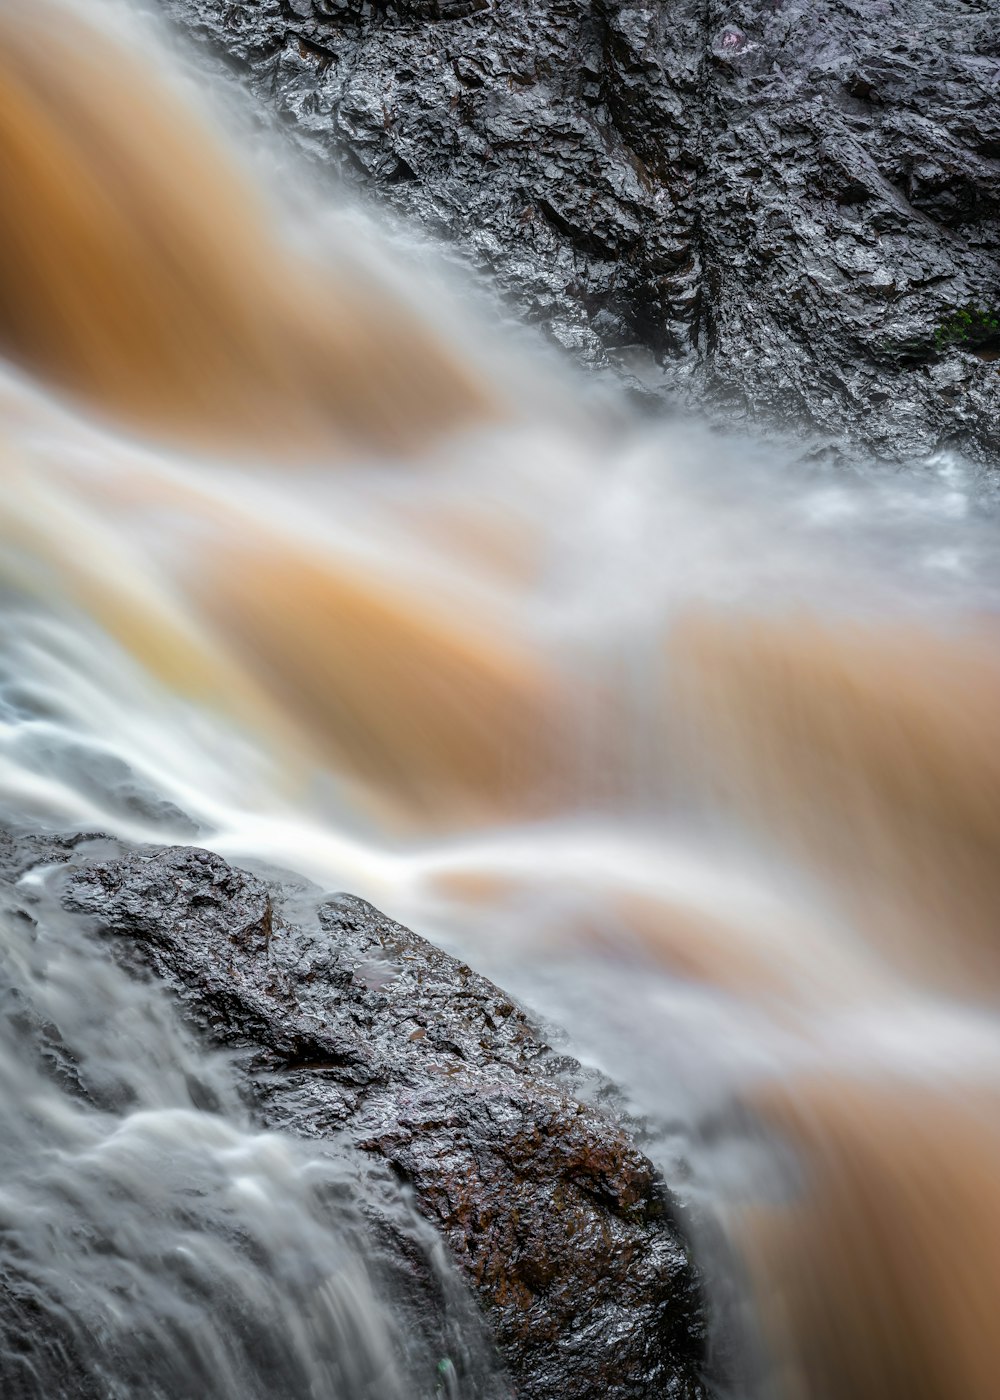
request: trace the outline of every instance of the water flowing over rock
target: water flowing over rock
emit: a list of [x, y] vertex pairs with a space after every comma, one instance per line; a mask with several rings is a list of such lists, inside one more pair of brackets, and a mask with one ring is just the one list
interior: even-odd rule
[[1000, 117], [1000, 32], [994, 0], [935, 5], [926, 0], [681, 0], [669, 6], [601, 0], [402, 0], [354, 6], [334, 0], [264, 0], [245, 6], [221, 0], [158, 0], [168, 15], [230, 59], [312, 154], [459, 246], [497, 281], [518, 314], [591, 363], [625, 366], [674, 402], [713, 407], [728, 418], [806, 427], [839, 445], [897, 459], [951, 447], [988, 459], [998, 450], [1000, 308]]
[[482, 1306], [519, 1397], [701, 1397], [704, 1329], [694, 1274], [662, 1184], [634, 1141], [634, 1127], [616, 1111], [613, 1089], [545, 1045], [524, 1015], [499, 988], [355, 897], [326, 898], [302, 881], [262, 879], [196, 848], [129, 848], [103, 840], [8, 837], [0, 854], [0, 872], [11, 883], [27, 868], [55, 863], [45, 882], [68, 910], [87, 917], [116, 960], [140, 978], [152, 974], [173, 989], [191, 1023], [213, 1043], [235, 1054], [254, 1118], [266, 1127], [313, 1139], [348, 1142], [384, 1164], [411, 1188], [418, 1210], [439, 1229]]

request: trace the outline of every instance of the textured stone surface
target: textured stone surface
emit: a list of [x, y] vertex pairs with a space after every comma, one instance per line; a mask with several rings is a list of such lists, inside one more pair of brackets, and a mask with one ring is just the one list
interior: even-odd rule
[[354, 897], [325, 898], [314, 888], [261, 879], [196, 848], [115, 848], [79, 840], [6, 837], [0, 845], [0, 874], [10, 881], [26, 868], [52, 861], [62, 865], [47, 878], [65, 909], [88, 917], [115, 957], [139, 975], [153, 974], [174, 989], [189, 1019], [212, 1041], [235, 1054], [256, 1118], [267, 1126], [322, 1140], [353, 1143], [410, 1184], [418, 1209], [439, 1228], [480, 1302], [520, 1397], [701, 1397], [704, 1330], [696, 1282], [667, 1194], [615, 1106], [613, 1090], [546, 1045], [521, 1012], [499, 988]]
[[1000, 379], [991, 349], [934, 348], [935, 332], [958, 308], [1000, 304], [1000, 104], [1000, 1], [991, 0], [677, 0], [667, 5], [615, 0], [256, 0], [157, 0], [183, 28], [235, 63], [250, 86], [314, 155], [461, 247], [497, 280], [517, 313], [592, 363], [654, 361], [642, 374], [675, 400], [706, 406], [730, 418], [803, 426], [826, 437], [894, 459], [954, 445], [988, 460], [997, 454]]

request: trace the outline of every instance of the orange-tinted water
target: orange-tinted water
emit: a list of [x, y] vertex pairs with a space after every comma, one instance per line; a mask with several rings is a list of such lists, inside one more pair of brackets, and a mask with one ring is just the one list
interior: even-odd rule
[[690, 1152], [698, 1159], [700, 1123], [735, 1102], [768, 1150], [792, 1149], [798, 1174], [704, 1190], [743, 1259], [770, 1363], [764, 1393], [801, 1400], [988, 1400], [1000, 1363], [990, 1316], [1000, 1262], [1000, 1035], [994, 1023], [1000, 962], [1000, 668], [988, 558], [995, 532], [957, 463], [887, 482], [874, 469], [858, 482], [759, 465], [753, 449], [684, 430], [593, 435], [539, 409], [538, 380], [587, 411], [588, 393], [524, 351], [523, 391], [384, 278], [363, 249], [306, 252], [283, 232], [280, 205], [190, 99], [158, 40], [108, 7], [2, 0], [0, 14], [0, 342], [9, 358], [0, 390], [0, 456], [6, 476], [0, 796], [6, 813], [154, 839], [195, 838], [230, 853], [266, 856], [367, 895], [497, 963], [571, 981], [597, 960], [608, 979], [565, 1014], [622, 1074], [685, 1041], [657, 1086], [632, 1085], [645, 1107], [677, 1116], [668, 1080], [682, 1080]]

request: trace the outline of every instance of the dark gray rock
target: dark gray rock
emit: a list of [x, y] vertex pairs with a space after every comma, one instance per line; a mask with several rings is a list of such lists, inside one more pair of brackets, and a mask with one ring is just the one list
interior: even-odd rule
[[992, 342], [937, 345], [950, 318], [964, 307], [1000, 308], [1000, 105], [1000, 2], [992, 0], [676, 0], [670, 5], [614, 0], [354, 0], [157, 0], [183, 28], [235, 63], [254, 91], [313, 155], [460, 247], [496, 280], [517, 313], [592, 364], [652, 362], [642, 373], [671, 399], [733, 418], [798, 427], [892, 459], [953, 446], [986, 460], [997, 457], [1000, 383]]
[[65, 909], [88, 918], [116, 958], [139, 976], [152, 975], [171, 986], [193, 1025], [236, 1058], [255, 1117], [266, 1126], [359, 1148], [410, 1184], [417, 1207], [440, 1231], [481, 1304], [519, 1396], [550, 1400], [703, 1395], [704, 1326], [696, 1279], [664, 1186], [635, 1142], [635, 1128], [617, 1110], [612, 1089], [548, 1047], [517, 1006], [495, 985], [354, 897], [325, 898], [313, 887], [260, 878], [196, 848], [110, 848], [107, 840], [0, 837], [0, 877], [11, 882], [26, 868], [57, 863], [47, 882]]
[[935, 340], [960, 307], [1000, 307], [1000, 179], [1000, 106], [1000, 9], [994, 0], [960, 0], [944, 6], [921, 0], [747, 0], [714, 10], [706, 110], [713, 138], [705, 151], [701, 226], [706, 275], [706, 330], [713, 388], [737, 409], [757, 417], [800, 418], [891, 458], [952, 446], [988, 459], [997, 457], [1000, 377], [990, 347], [936, 349]]

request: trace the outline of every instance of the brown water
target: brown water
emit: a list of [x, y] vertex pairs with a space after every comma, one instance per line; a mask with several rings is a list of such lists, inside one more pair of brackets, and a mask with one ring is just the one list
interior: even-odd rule
[[[610, 414], [542, 354], [494, 348], [470, 311], [444, 308], [427, 262], [277, 155], [270, 173], [252, 163], [153, 32], [113, 6], [0, 2], [0, 340], [10, 360], [0, 383], [6, 593], [0, 618], [0, 794], [7, 812], [144, 839], [195, 839], [230, 856], [261, 855], [366, 896], [464, 950], [567, 1024], [574, 1044], [613, 1071], [663, 1128], [661, 1159], [687, 1158], [691, 1196], [741, 1257], [764, 1358], [760, 1394], [792, 1400], [988, 1400], [1000, 1367], [991, 1310], [1000, 1282], [1000, 1030], [1000, 655], [996, 642], [995, 528], [981, 484], [957, 461], [916, 464], [908, 475], [807, 469], [786, 454], [683, 427], [655, 430]], [[299, 191], [294, 216], [278, 191], [284, 181]]]

